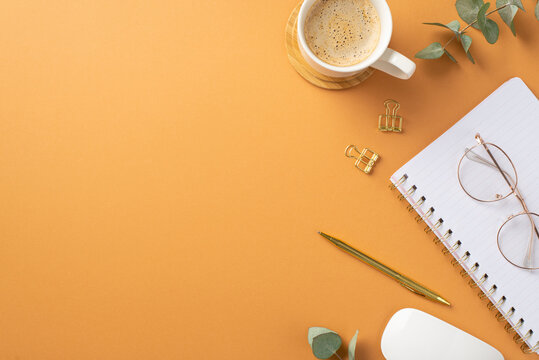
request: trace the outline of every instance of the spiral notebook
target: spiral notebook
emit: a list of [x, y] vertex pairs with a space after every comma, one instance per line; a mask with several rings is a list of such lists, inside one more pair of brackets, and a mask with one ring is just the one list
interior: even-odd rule
[[474, 135], [479, 132], [485, 141], [497, 144], [510, 156], [518, 172], [518, 186], [528, 205], [530, 211], [539, 213], [539, 192], [536, 187], [539, 176], [539, 101], [521, 79], [513, 78], [502, 85], [468, 114], [391, 176], [392, 187], [400, 192], [400, 198], [409, 201], [408, 209], [417, 211], [416, 221], [426, 223], [425, 232], [433, 232], [435, 242], [444, 244], [443, 252], [452, 256], [452, 264], [462, 267], [461, 274], [470, 281], [470, 286], [480, 288], [480, 297], [489, 300], [488, 307], [495, 312], [498, 319], [505, 322], [506, 331], [513, 332], [515, 340], [525, 352], [539, 352], [539, 271], [523, 270], [508, 263], [499, 252], [496, 241], [498, 228], [511, 215], [522, 211], [519, 201], [510, 197], [491, 206], [478, 202], [467, 196], [459, 185], [457, 174], [458, 162], [467, 147], [475, 145]]

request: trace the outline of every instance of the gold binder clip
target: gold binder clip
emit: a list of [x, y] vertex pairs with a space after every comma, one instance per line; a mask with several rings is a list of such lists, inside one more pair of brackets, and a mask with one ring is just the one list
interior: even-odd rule
[[349, 145], [345, 150], [345, 156], [356, 159], [355, 166], [360, 170], [367, 174], [369, 174], [374, 166], [376, 161], [379, 159], [379, 155], [373, 151], [367, 148], [365, 148], [360, 152], [355, 145]]
[[379, 115], [379, 119], [378, 130], [385, 132], [402, 132], [402, 116], [397, 115], [397, 111], [400, 107], [400, 105], [396, 100], [389, 99], [384, 102], [384, 105], [387, 113]]

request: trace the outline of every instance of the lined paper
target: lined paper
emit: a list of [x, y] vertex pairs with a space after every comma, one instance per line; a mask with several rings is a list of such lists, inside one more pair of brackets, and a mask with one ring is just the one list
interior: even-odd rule
[[497, 144], [511, 157], [518, 174], [518, 186], [531, 212], [539, 212], [539, 192], [536, 187], [539, 176], [539, 101], [521, 79], [513, 78], [505, 83], [457, 123], [392, 175], [391, 180], [395, 185], [405, 173], [409, 178], [397, 187], [404, 194], [413, 184], [418, 188], [407, 200], [414, 205], [423, 195], [427, 200], [417, 209], [422, 216], [431, 206], [436, 210], [426, 222], [432, 229], [439, 218], [444, 220], [442, 226], [434, 231], [441, 239], [450, 228], [453, 233], [443, 244], [450, 249], [459, 239], [462, 244], [453, 255], [459, 260], [467, 250], [472, 256], [461, 265], [468, 270], [477, 262], [480, 266], [471, 276], [477, 282], [485, 273], [489, 276], [480, 288], [486, 293], [496, 284], [497, 289], [489, 298], [495, 304], [503, 295], [508, 300], [498, 309], [504, 314], [513, 306], [516, 312], [507, 320], [514, 325], [522, 318], [525, 322], [518, 331], [522, 337], [530, 330], [535, 331], [526, 343], [532, 348], [539, 340], [539, 270], [532, 271], [520, 269], [507, 262], [499, 252], [496, 241], [498, 229], [510, 215], [520, 213], [523, 208], [514, 196], [492, 203], [478, 202], [467, 196], [459, 185], [457, 174], [458, 162], [466, 149], [476, 144], [474, 137], [479, 132], [485, 141]]

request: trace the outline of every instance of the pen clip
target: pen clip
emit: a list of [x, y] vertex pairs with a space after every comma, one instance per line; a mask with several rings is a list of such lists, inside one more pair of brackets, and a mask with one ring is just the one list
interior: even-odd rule
[[421, 296], [425, 297], [425, 294], [422, 293], [417, 291], [411, 287], [405, 284], [406, 283], [399, 282], [401, 285], [414, 293]]

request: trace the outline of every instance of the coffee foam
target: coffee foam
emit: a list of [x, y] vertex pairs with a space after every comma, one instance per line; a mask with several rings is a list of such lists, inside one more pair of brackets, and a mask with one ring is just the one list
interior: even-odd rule
[[380, 21], [377, 11], [369, 0], [319, 0], [311, 6], [305, 21], [304, 32], [307, 44], [313, 53], [320, 59], [329, 64], [337, 66], [350, 66], [359, 63], [367, 58], [374, 50], [378, 43], [380, 35]]

